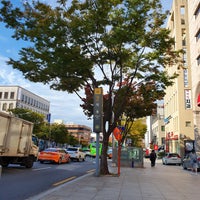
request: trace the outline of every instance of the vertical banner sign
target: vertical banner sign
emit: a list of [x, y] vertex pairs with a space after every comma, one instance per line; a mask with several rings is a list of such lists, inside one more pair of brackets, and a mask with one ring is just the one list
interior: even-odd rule
[[101, 88], [95, 88], [94, 91], [94, 106], [93, 111], [94, 115], [93, 124], [93, 132], [98, 133], [102, 132], [102, 123], [103, 107], [103, 89]]
[[185, 90], [185, 109], [191, 109], [192, 107], [191, 93], [191, 91], [192, 90], [189, 89]]
[[50, 123], [51, 119], [51, 113], [47, 114], [46, 120], [47, 118], [48, 123]]

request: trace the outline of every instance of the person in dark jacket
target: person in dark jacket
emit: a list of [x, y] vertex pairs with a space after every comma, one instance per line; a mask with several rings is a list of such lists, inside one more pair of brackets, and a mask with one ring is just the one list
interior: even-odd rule
[[154, 167], [155, 165], [155, 163], [157, 156], [154, 150], [152, 150], [150, 154], [151, 167]]

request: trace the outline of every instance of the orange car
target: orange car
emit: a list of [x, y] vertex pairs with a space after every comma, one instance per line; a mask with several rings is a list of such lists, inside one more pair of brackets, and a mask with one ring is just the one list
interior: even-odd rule
[[41, 164], [42, 163], [46, 161], [51, 162], [57, 163], [58, 164], [65, 163], [69, 163], [70, 161], [70, 156], [64, 149], [60, 148], [49, 148], [45, 149], [46, 150], [40, 152], [38, 158], [38, 162], [39, 160]]

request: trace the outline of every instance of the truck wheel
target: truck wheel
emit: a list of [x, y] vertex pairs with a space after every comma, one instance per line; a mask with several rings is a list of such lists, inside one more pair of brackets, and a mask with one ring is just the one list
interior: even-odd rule
[[25, 167], [28, 168], [32, 168], [33, 164], [33, 159], [30, 157], [28, 157], [25, 161]]

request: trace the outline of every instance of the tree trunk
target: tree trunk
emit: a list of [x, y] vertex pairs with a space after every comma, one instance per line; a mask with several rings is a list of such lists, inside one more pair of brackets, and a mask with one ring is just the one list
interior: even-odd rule
[[110, 174], [109, 172], [107, 158], [107, 152], [108, 148], [109, 136], [111, 134], [105, 133], [103, 139], [102, 149], [102, 153], [100, 165], [100, 174], [105, 175]]

